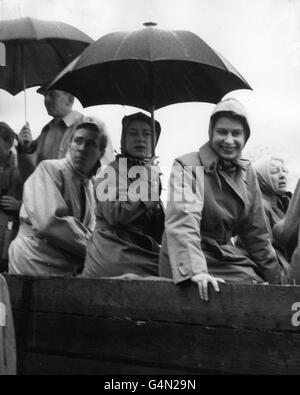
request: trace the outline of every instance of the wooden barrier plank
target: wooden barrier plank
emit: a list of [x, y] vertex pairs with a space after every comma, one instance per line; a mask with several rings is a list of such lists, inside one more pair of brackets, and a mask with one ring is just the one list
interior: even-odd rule
[[[18, 276], [13, 276], [6, 274], [2, 275], [4, 276], [7, 282], [9, 288], [11, 304], [12, 305], [14, 309], [22, 309], [23, 307], [23, 288], [26, 281], [26, 279], [22, 277]], [[31, 282], [31, 277], [27, 280]]]
[[[201, 325], [234, 327], [235, 328], [261, 328], [279, 330], [286, 330], [299, 332], [300, 326], [292, 326], [292, 317], [295, 312], [291, 309], [295, 302], [300, 302], [300, 286], [245, 285], [233, 284], [221, 284], [221, 290], [219, 294], [211, 293], [211, 299], [208, 303], [200, 300], [197, 288], [194, 284], [176, 286], [169, 280], [158, 279], [152, 280], [136, 280], [102, 279], [93, 280], [57, 278], [32, 278], [32, 292], [30, 306], [30, 311], [44, 311], [93, 316], [109, 317], [114, 316], [156, 321], [190, 323]], [[6, 278], [13, 295], [13, 308], [19, 308], [23, 305], [19, 299], [22, 294], [20, 291], [22, 280], [8, 276]]]
[[300, 374], [300, 334], [294, 333], [283, 333], [266, 330], [244, 330], [238, 329], [201, 327], [194, 325], [146, 322], [120, 319], [106, 319], [99, 317], [92, 317], [45, 313], [31, 313], [32, 329], [28, 344], [31, 351], [47, 354], [72, 355], [90, 359], [113, 359], [138, 364], [150, 364], [172, 370], [176, 369], [187, 370], [191, 369], [198, 372], [209, 371], [217, 373], [256, 374]]
[[191, 374], [190, 371], [175, 370], [171, 370], [150, 366], [146, 366], [134, 364], [108, 361], [87, 359], [57, 355], [44, 354], [31, 352], [27, 354], [27, 355], [22, 368], [19, 374], [26, 375], [106, 375], [187, 375]]

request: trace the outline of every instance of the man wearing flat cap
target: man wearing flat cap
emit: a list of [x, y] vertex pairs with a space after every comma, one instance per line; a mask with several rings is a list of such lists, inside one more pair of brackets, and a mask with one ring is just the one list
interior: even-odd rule
[[95, 223], [94, 210], [94, 195], [91, 177], [95, 165], [104, 155], [108, 139], [104, 128], [104, 124], [92, 117], [84, 117], [76, 126], [69, 145], [66, 157], [62, 159], [42, 161], [24, 184], [23, 201], [20, 213], [20, 227], [18, 235], [11, 245], [9, 252], [9, 272], [14, 274], [43, 275], [51, 275], [60, 276], [76, 274], [83, 264], [85, 256], [87, 242]]

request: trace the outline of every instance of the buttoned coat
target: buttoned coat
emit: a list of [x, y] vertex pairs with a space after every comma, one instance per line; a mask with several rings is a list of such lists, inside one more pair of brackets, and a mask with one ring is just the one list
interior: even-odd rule
[[[82, 277], [118, 276], [128, 273], [144, 276], [158, 276], [159, 250], [164, 224], [164, 210], [158, 196], [156, 200], [151, 201], [152, 188], [157, 189], [150, 178], [146, 178], [149, 194], [149, 199], [132, 200], [129, 195], [130, 188], [135, 180], [129, 177], [129, 171], [133, 168], [128, 159], [128, 169], [119, 158], [113, 162], [98, 175], [96, 183], [97, 204], [96, 215], [96, 227], [88, 243], [85, 264]], [[115, 194], [115, 199], [103, 199], [99, 188], [106, 182], [106, 175], [109, 170], [116, 175], [116, 184], [112, 182], [109, 189]]]
[[[169, 186], [170, 190], [166, 214], [165, 230], [160, 257], [160, 275], [166, 277], [172, 277], [176, 283], [182, 282], [201, 272], [208, 272], [229, 281], [258, 282], [264, 280], [274, 283], [280, 282], [280, 268], [272, 245], [267, 227], [262, 198], [255, 172], [248, 161], [241, 159], [237, 159], [237, 170], [233, 178], [218, 166], [219, 158], [207, 142], [199, 151], [185, 155], [175, 160]], [[245, 250], [235, 246], [233, 240], [234, 236], [239, 236], [242, 241]], [[178, 195], [181, 188], [184, 192], [182, 201], [174, 200], [174, 193]]]

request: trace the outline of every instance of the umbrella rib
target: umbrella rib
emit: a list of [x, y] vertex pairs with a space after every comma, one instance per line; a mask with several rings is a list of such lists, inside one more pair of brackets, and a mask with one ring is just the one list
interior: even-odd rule
[[114, 57], [115, 60], [118, 56], [124, 43], [131, 34], [131, 32], [127, 32], [125, 35], [125, 36], [121, 41], [118, 47], [115, 52]]
[[34, 33], [37, 38], [38, 39], [39, 39], [38, 36], [38, 34], [33, 22], [32, 18], [28, 17], [27, 17], [32, 29]]

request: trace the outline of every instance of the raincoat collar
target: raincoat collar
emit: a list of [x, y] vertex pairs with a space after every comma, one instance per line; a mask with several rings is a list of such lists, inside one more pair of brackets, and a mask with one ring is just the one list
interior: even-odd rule
[[223, 172], [219, 165], [220, 163], [220, 158], [210, 146], [210, 142], [208, 142], [199, 149], [200, 160], [204, 167], [204, 172], [207, 174], [214, 174], [217, 180], [220, 189], [222, 189], [222, 185], [220, 177], [222, 177], [225, 181], [231, 188], [233, 191], [240, 199], [245, 206], [249, 205], [247, 194], [247, 178], [246, 176], [248, 167], [251, 163], [245, 159], [239, 158], [234, 161], [237, 171], [235, 181], [224, 171]]
[[54, 123], [54, 124], [62, 121], [65, 125], [68, 129], [69, 128], [75, 124], [82, 116], [79, 112], [72, 110], [65, 116], [61, 119], [56, 120], [54, 119], [50, 122]]
[[89, 181], [91, 179], [79, 171], [75, 168], [69, 151], [68, 151], [65, 157], [66, 162], [69, 168], [71, 168], [72, 171], [76, 177], [80, 179], [83, 184], [87, 184]]
[[[204, 170], [206, 173], [213, 172], [220, 169], [220, 158], [215, 151], [211, 148], [210, 143], [209, 141], [203, 145], [199, 150], [199, 154], [201, 158], [201, 160], [204, 166]], [[240, 168], [245, 171], [248, 167], [250, 163], [249, 161], [240, 157], [232, 162], [236, 164], [237, 168]]]

